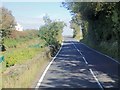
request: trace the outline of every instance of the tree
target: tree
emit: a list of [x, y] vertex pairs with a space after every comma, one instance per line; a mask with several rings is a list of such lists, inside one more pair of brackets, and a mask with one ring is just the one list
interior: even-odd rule
[[[80, 25], [81, 20], [82, 21], [81, 25], [82, 27], [83, 41], [87, 42], [87, 44], [91, 45], [96, 47], [96, 46], [102, 49], [106, 49], [102, 51], [104, 51], [110, 53], [114, 52], [113, 53], [115, 57], [117, 57], [118, 51], [120, 44], [118, 47], [118, 43], [120, 42], [119, 38], [120, 36], [120, 2], [76, 2], [72, 1], [74, 2], [64, 2], [63, 5], [66, 8], [70, 11], [73, 16], [72, 21], [77, 24]], [[108, 48], [109, 45], [109, 50]], [[120, 54], [119, 57], [120, 59]], [[113, 48], [115, 49], [112, 49]]]
[[51, 21], [49, 16], [46, 14], [47, 15], [43, 16], [43, 18], [45, 25], [47, 25], [51, 23], [53, 21]]
[[44, 16], [43, 19], [45, 23], [45, 25], [41, 27], [40, 27], [39, 31], [39, 35], [41, 39], [43, 39], [46, 43], [46, 45], [53, 45], [58, 46], [59, 43], [60, 45], [60, 43], [62, 39], [61, 40], [62, 34], [61, 36], [63, 28], [65, 25], [62, 21], [52, 21], [48, 16]]
[[7, 9], [3, 7], [0, 7], [1, 16], [0, 19], [0, 47], [1, 51], [5, 51], [6, 50], [4, 44], [4, 37], [8, 37], [10, 35], [11, 31], [15, 29], [15, 25], [16, 25], [15, 19], [11, 12], [12, 11], [10, 11]]
[[2, 33], [4, 38], [4, 36], [8, 36], [9, 35], [11, 31], [15, 29], [15, 25], [16, 25], [15, 19], [11, 12], [12, 11], [10, 11], [7, 9], [3, 7], [0, 7], [0, 11], [3, 13], [1, 13], [0, 24], [0, 30], [4, 33]]

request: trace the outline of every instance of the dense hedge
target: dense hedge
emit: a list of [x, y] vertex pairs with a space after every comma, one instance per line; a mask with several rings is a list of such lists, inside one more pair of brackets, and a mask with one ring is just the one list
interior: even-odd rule
[[118, 52], [118, 42], [120, 35], [120, 2], [65, 2], [67, 3], [63, 3], [63, 6], [67, 8], [72, 14], [75, 19], [74, 21], [72, 18], [72, 21], [78, 25], [80, 25], [82, 26], [83, 40], [84, 42], [93, 47], [98, 49], [104, 53], [105, 53], [117, 59], [120, 59], [120, 56]]

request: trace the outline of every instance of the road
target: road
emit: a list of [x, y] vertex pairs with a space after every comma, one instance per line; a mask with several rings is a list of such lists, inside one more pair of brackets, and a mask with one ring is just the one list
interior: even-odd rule
[[45, 70], [36, 87], [37, 88], [95, 88], [100, 90], [104, 90], [106, 88], [114, 88], [118, 89], [119, 79], [118, 81], [119, 75], [118, 70], [120, 65], [119, 63], [114, 61], [113, 59], [106, 56], [92, 49], [81, 43], [76, 41], [72, 38], [69, 37], [64, 39], [63, 45], [61, 49], [48, 66], [46, 70]]

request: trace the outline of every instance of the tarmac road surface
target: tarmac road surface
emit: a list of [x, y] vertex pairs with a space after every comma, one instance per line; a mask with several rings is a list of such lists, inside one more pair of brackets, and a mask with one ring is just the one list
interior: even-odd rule
[[112, 59], [90, 48], [82, 43], [76, 41], [72, 38], [68, 37], [66, 37], [63, 42], [63, 44], [60, 51], [58, 53], [54, 58], [50, 65], [49, 66], [45, 72], [44, 70], [44, 75], [40, 79], [36, 87], [37, 88], [93, 88], [101, 90], [103, 90], [106, 88], [115, 88], [119, 90], [119, 84], [118, 86], [119, 79], [118, 81], [119, 75], [118, 70], [120, 66], [120, 64]]

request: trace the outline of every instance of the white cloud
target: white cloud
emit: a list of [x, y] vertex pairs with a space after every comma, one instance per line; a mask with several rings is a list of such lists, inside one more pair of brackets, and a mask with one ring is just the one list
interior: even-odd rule
[[43, 15], [44, 17], [47, 13], [44, 12], [39, 15], [33, 18], [43, 18]]
[[40, 26], [44, 25], [44, 22], [42, 18], [35, 17], [37, 18], [33, 17], [35, 18], [31, 17], [20, 17], [16, 19], [18, 23], [20, 23], [23, 27], [25, 29], [32, 29], [30, 28], [34, 29], [38, 29]]
[[73, 34], [73, 30], [72, 29], [68, 27], [64, 27], [62, 35], [65, 36], [72, 36]]
[[71, 19], [65, 18], [63, 21], [65, 22], [67, 26], [65, 27], [64, 27], [62, 35], [65, 36], [72, 36], [73, 34], [73, 29], [70, 28], [70, 25], [69, 20]]
[[2, 0], [2, 2], [62, 2], [66, 0], [64, 0]]

